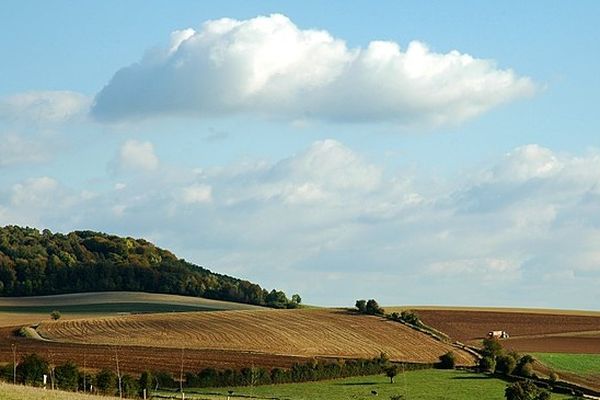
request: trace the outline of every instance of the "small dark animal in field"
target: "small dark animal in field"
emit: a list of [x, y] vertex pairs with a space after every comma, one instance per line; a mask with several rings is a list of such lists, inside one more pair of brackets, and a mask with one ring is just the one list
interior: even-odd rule
[[378, 392], [374, 390], [372, 390], [371, 393], [372, 395], [377, 396], [378, 394]]

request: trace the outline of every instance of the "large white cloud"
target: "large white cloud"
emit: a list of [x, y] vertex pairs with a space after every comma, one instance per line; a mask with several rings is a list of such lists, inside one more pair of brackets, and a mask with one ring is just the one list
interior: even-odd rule
[[160, 164], [152, 173], [121, 176], [110, 185], [91, 186], [88, 192], [76, 191], [47, 176], [0, 187], [0, 224], [19, 223], [67, 231], [73, 229], [97, 229], [120, 234], [146, 237], [190, 260], [214, 269], [259, 281], [265, 285], [301, 292], [308, 301], [327, 304], [352, 304], [357, 297], [376, 297], [385, 303], [429, 303], [549, 306], [598, 308], [600, 301], [596, 288], [600, 281], [600, 151], [593, 150], [577, 155], [558, 153], [536, 144], [516, 148], [481, 171], [446, 181], [438, 177], [424, 177], [405, 172], [391, 173], [336, 140], [323, 140], [292, 156], [273, 163], [264, 161], [248, 162], [193, 170]]
[[395, 42], [373, 41], [364, 48], [349, 48], [343, 40], [334, 37], [325, 31], [301, 29], [283, 15], [276, 14], [242, 21], [225, 18], [206, 22], [199, 31], [189, 29], [173, 32], [168, 48], [149, 51], [139, 62], [118, 71], [107, 85], [97, 94], [92, 112], [96, 119], [110, 121], [145, 118], [163, 115], [189, 115], [202, 117], [236, 113], [252, 113], [269, 117], [298, 120], [317, 119], [348, 122], [367, 121], [389, 121], [402, 124], [424, 123], [436, 125], [459, 122], [480, 114], [498, 105], [533, 93], [535, 86], [529, 78], [517, 76], [511, 69], [499, 69], [494, 61], [476, 58], [455, 50], [445, 53], [436, 53], [420, 42], [411, 42], [405, 50]]

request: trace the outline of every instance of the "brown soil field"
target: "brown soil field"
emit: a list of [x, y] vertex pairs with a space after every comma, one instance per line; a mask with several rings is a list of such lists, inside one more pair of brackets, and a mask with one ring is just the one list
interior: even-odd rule
[[573, 311], [552, 313], [530, 312], [519, 310], [512, 312], [508, 310], [494, 311], [447, 309], [421, 309], [415, 308], [423, 322], [447, 334], [452, 338], [466, 343], [477, 344], [490, 330], [505, 330], [511, 335], [510, 339], [501, 341], [505, 347], [519, 351], [542, 352], [587, 353], [600, 353], [600, 316], [590, 312], [583, 312], [580, 316]]
[[43, 337], [55, 341], [69, 343], [176, 348], [185, 347], [202, 351], [216, 350], [303, 357], [332, 357], [371, 358], [385, 351], [392, 360], [429, 363], [437, 362], [439, 356], [451, 350], [456, 352], [460, 365], [471, 365], [475, 362], [472, 356], [449, 345], [435, 340], [404, 325], [377, 317], [354, 314], [343, 310], [280, 310], [234, 311], [203, 313], [154, 314], [52, 322], [43, 323], [37, 330]]
[[[14, 337], [12, 328], [0, 328], [0, 363], [11, 363], [13, 355], [11, 345], [16, 344], [18, 357], [33, 353], [37, 353], [55, 364], [59, 364], [69, 360], [74, 361], [81, 367], [85, 364], [87, 369], [96, 370], [103, 368], [115, 369], [115, 351], [117, 352], [121, 369], [128, 373], [140, 373], [146, 370], [165, 370], [177, 375], [180, 371], [181, 363], [181, 349], [143, 346], [119, 346], [67, 343], [59, 343]], [[218, 369], [237, 369], [251, 365], [268, 368], [276, 367], [287, 368], [299, 362], [307, 362], [309, 358], [234, 351], [205, 349], [201, 350], [185, 348], [184, 353], [184, 361], [185, 371], [197, 372], [204, 368], [210, 367]]]

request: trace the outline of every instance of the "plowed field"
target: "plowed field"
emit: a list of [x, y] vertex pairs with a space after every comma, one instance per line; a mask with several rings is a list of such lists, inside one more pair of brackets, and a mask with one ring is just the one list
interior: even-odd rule
[[475, 361], [470, 355], [413, 330], [401, 324], [370, 316], [357, 315], [341, 310], [259, 310], [255, 311], [235, 311], [203, 313], [155, 314], [42, 323], [37, 330], [42, 336], [53, 341], [83, 344], [97, 344], [170, 348], [184, 347], [201, 351], [228, 351], [302, 357], [334, 357], [371, 358], [384, 351], [394, 360], [429, 363], [437, 362], [439, 356], [451, 350], [456, 352], [459, 364], [470, 365]]
[[573, 312], [552, 314], [548, 313], [512, 311], [452, 310], [429, 310], [417, 310], [421, 318], [425, 323], [447, 334], [454, 339], [466, 342], [476, 343], [491, 330], [504, 330], [510, 334], [510, 339], [502, 341], [505, 347], [519, 351], [538, 352], [591, 353], [600, 353], [600, 315], [585, 312], [578, 316]]

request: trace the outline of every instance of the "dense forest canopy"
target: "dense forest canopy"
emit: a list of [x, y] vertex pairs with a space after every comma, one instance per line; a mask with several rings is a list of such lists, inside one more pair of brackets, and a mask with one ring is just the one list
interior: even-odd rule
[[292, 308], [298, 305], [300, 296], [294, 296], [290, 301], [283, 292], [275, 290], [268, 291], [253, 283], [213, 272], [177, 258], [172, 252], [158, 248], [146, 240], [120, 237], [92, 231], [75, 231], [68, 234], [53, 233], [48, 230], [40, 230], [15, 226], [0, 227], [0, 296], [13, 296], [45, 295], [92, 291], [142, 291], [195, 296], [282, 308]]

